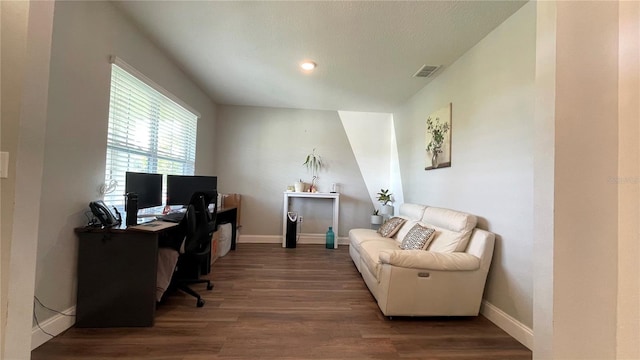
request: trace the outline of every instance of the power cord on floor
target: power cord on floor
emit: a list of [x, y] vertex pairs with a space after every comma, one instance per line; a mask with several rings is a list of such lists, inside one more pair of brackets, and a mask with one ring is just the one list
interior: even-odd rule
[[35, 308], [34, 307], [33, 316], [33, 317], [37, 326], [40, 330], [41, 331], [45, 334], [53, 338], [56, 336], [52, 334], [43, 329], [39, 323], [35, 310]]
[[34, 300], [42, 307], [48, 310], [65, 316], [73, 317], [76, 315], [74, 314], [67, 314], [63, 312], [56, 310], [46, 306], [39, 300], [37, 296], [34, 296]]
[[33, 317], [37, 327], [45, 334], [54, 339], [55, 335], [48, 332], [42, 328], [37, 317], [36, 312], [36, 303], [42, 307], [43, 308], [61, 315], [71, 317], [75, 317], [75, 314], [67, 314], [63, 312], [56, 310], [46, 306], [39, 300], [37, 296], [34, 296], [33, 313]]

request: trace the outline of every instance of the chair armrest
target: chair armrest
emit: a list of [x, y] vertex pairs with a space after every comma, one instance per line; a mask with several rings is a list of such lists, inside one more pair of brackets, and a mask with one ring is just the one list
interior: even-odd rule
[[382, 264], [388, 264], [405, 268], [426, 269], [431, 270], [454, 271], [471, 271], [479, 269], [480, 265], [480, 259], [473, 255], [464, 252], [442, 253], [419, 250], [381, 250], [379, 254], [379, 258]]

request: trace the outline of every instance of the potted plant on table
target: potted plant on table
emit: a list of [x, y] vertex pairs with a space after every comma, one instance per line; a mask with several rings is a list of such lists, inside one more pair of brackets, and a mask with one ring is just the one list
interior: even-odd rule
[[383, 218], [380, 214], [379, 216], [379, 210], [376, 209], [371, 216], [371, 224], [375, 225], [379, 225], [382, 224], [383, 220]]
[[377, 199], [381, 204], [380, 213], [384, 215], [389, 215], [393, 214], [393, 206], [390, 205], [392, 202], [391, 194], [388, 189], [381, 189], [377, 194]]
[[317, 187], [316, 183], [318, 176], [319, 171], [325, 166], [320, 155], [316, 154], [316, 149], [314, 148], [311, 153], [307, 155], [305, 160], [303, 164], [312, 175], [312, 180], [311, 185], [308, 192], [317, 192]]

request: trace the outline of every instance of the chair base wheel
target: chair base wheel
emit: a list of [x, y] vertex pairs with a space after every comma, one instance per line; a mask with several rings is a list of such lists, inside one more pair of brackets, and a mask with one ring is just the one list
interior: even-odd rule
[[202, 299], [200, 298], [198, 299], [197, 300], [197, 307], [203, 307], [205, 303], [206, 302]]
[[214, 285], [209, 283], [206, 288], [208, 290], [212, 290], [214, 286]]

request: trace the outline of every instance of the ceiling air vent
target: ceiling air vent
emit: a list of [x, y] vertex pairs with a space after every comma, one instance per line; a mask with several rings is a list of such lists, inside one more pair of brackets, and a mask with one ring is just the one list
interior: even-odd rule
[[434, 74], [440, 67], [441, 66], [436, 66], [424, 65], [412, 76], [415, 77], [420, 77], [425, 78], [430, 76]]

